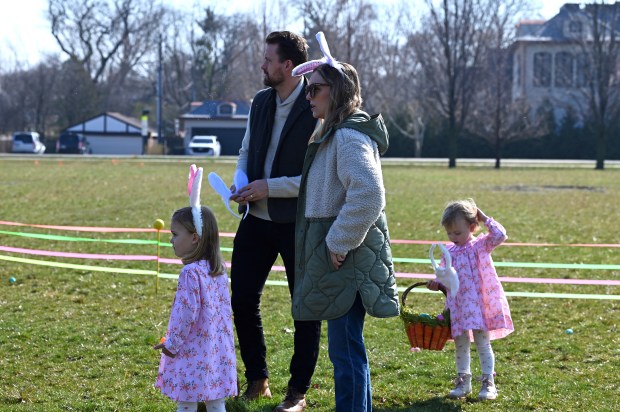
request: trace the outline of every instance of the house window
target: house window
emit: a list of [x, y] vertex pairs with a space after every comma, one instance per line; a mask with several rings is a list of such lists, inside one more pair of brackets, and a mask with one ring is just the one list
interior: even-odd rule
[[555, 86], [564, 88], [573, 86], [573, 55], [568, 52], [559, 52], [555, 54]]
[[586, 87], [588, 84], [589, 71], [588, 56], [586, 53], [579, 53], [576, 57], [576, 87]]
[[218, 106], [218, 115], [221, 116], [231, 116], [234, 114], [235, 110], [234, 104], [228, 103], [223, 103]]
[[572, 34], [580, 34], [582, 31], [582, 23], [579, 21], [570, 21], [569, 24], [569, 32]]
[[547, 52], [539, 52], [534, 54], [534, 70], [533, 85], [536, 87], [547, 87], [551, 86], [551, 54]]

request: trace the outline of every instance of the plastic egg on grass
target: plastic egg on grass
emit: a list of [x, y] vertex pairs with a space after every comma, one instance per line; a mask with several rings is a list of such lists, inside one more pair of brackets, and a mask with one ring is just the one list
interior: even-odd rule
[[569, 328], [565, 330], [565, 333], [569, 335], [572, 335], [573, 334], [573, 330], [570, 328]]
[[14, 284], [12, 283], [16, 283], [16, 278], [14, 277], [10, 277], [9, 279], [9, 283]]

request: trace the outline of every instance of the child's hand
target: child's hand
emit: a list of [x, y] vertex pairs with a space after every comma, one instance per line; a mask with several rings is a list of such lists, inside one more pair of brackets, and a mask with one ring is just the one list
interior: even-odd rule
[[478, 207], [477, 212], [477, 220], [480, 222], [484, 223], [488, 218]]
[[164, 343], [159, 343], [153, 347], [154, 350], [158, 350], [161, 349], [163, 353], [167, 356], [171, 358], [175, 358], [176, 356], [176, 354], [171, 353], [164, 345]]
[[432, 280], [427, 282], [427, 288], [430, 290], [436, 291], [439, 290], [439, 282], [435, 281], [436, 280]]

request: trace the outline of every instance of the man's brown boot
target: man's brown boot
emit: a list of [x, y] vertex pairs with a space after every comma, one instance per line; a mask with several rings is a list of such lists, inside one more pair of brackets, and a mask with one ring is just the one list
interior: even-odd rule
[[247, 382], [247, 387], [245, 391], [242, 396], [243, 399], [248, 400], [254, 400], [261, 397], [267, 398], [271, 399], [272, 397], [269, 387], [269, 381], [267, 377], [263, 379], [255, 380]]
[[307, 405], [306, 402], [305, 395], [299, 392], [293, 388], [289, 387], [286, 395], [284, 401], [275, 408], [274, 412], [300, 412], [305, 410]]

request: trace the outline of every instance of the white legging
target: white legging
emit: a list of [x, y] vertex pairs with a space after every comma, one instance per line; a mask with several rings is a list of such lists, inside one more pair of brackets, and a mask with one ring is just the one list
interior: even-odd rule
[[[221, 398], [215, 400], [209, 401], [205, 401], [207, 412], [226, 412], [225, 407], [225, 398]], [[198, 403], [196, 402], [183, 402], [179, 401], [177, 404], [177, 412], [196, 412]]]
[[[480, 330], [473, 330], [474, 341], [476, 345], [480, 361], [482, 375], [488, 375], [491, 380], [493, 379], [494, 365], [495, 360], [493, 351], [491, 347], [489, 332]], [[469, 335], [466, 330], [463, 334], [454, 338], [456, 353], [456, 359], [457, 373], [462, 374], [471, 374], [470, 364], [471, 360], [470, 349], [470, 340]]]

